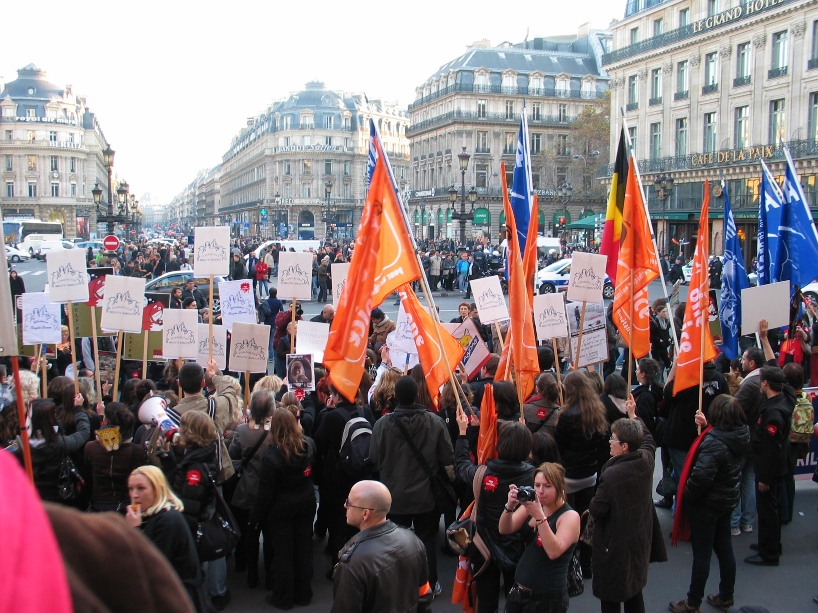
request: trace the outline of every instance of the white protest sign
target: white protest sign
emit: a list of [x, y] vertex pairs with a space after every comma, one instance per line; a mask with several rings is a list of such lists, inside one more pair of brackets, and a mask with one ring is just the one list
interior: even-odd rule
[[390, 351], [399, 351], [403, 353], [410, 353], [417, 354], [417, 350], [413, 334], [409, 324], [406, 312], [401, 304], [395, 321], [396, 325], [394, 332], [390, 333], [389, 347]]
[[[579, 360], [573, 359], [573, 364], [580, 368], [609, 360], [604, 305], [600, 303], [586, 303], [586, 312], [584, 322], [581, 353]], [[570, 331], [571, 355], [576, 356], [577, 345], [582, 306], [582, 302], [568, 302], [566, 306], [569, 322]]]
[[145, 279], [141, 278], [111, 275], [106, 275], [104, 294], [101, 301], [102, 311], [100, 326], [105, 331], [122, 331], [134, 333], [142, 332]]
[[603, 298], [604, 283], [606, 272], [607, 256], [581, 252], [574, 252], [572, 257], [570, 277], [567, 292], [567, 296], [569, 300], [592, 302], [601, 302]]
[[194, 273], [196, 277], [208, 277], [212, 275], [228, 275], [231, 261], [230, 250], [230, 226], [217, 226], [215, 227], [195, 227], [194, 232]]
[[[753, 334], [759, 331], [759, 323], [760, 319], [766, 319], [770, 330], [789, 325], [790, 281], [785, 281], [748, 288], [741, 291], [742, 316], [741, 327], [741, 335]], [[689, 295], [688, 300], [692, 300]]]
[[282, 251], [279, 256], [278, 281], [277, 287], [279, 299], [297, 299], [308, 300], [312, 299], [312, 268], [313, 254], [309, 252], [296, 253]]
[[[407, 371], [419, 363], [419, 356], [413, 340], [412, 341], [412, 351], [405, 351], [398, 347], [394, 347], [393, 344], [397, 336], [397, 330], [391, 332], [387, 335], [385, 344], [389, 351], [389, 357], [392, 367]], [[405, 344], [400, 345], [405, 347]]]
[[181, 358], [192, 359], [198, 359], [198, 313], [191, 309], [165, 309], [163, 313], [163, 347], [162, 352], [165, 359]]
[[467, 318], [464, 322], [458, 325], [456, 330], [452, 335], [459, 341], [465, 352], [461, 361], [465, 368], [467, 376], [471, 379], [478, 375], [482, 367], [487, 363], [491, 356], [487, 346], [480, 335], [472, 318]]
[[499, 277], [495, 275], [479, 279], [474, 279], [470, 281], [471, 289], [478, 311], [481, 323], [486, 324], [502, 320], [509, 319], [509, 313], [503, 293]]
[[[18, 345], [17, 332], [15, 328], [15, 320], [13, 308], [22, 308], [21, 301], [19, 302], [20, 306], [13, 305], [10, 288], [10, 279], [9, 275], [0, 275], [0, 309], [0, 313], [5, 314], [0, 319], [0, 355], [18, 355]], [[7, 263], [5, 250], [0, 250], [0, 265], [7, 270]], [[2, 216], [2, 211], [0, 211], [0, 219]]]
[[348, 263], [335, 263], [331, 265], [332, 288], [332, 299], [334, 306], [339, 303], [342, 292], [345, 287], [350, 264]]
[[62, 343], [62, 338], [60, 320], [61, 305], [50, 302], [49, 294], [42, 292], [22, 294], [22, 328], [24, 345], [35, 345], [44, 343], [53, 344]]
[[538, 340], [541, 341], [557, 338], [564, 338], [568, 336], [568, 321], [565, 306], [565, 301], [563, 295], [556, 293], [544, 294], [535, 296], [533, 305], [536, 331]]
[[297, 321], [297, 347], [300, 353], [311, 354], [316, 363], [322, 363], [331, 324], [319, 322], [303, 321]]
[[234, 322], [257, 323], [257, 319], [255, 303], [251, 279], [222, 282], [219, 285], [219, 293], [222, 321], [227, 330], [232, 332]]
[[[213, 335], [213, 351], [212, 356], [217, 365], [220, 370], [226, 370], [227, 366], [226, 340], [227, 328], [222, 325], [215, 325], [212, 327]], [[197, 324], [198, 336], [198, 354], [195, 361], [206, 369], [209, 358], [209, 332], [210, 326], [207, 324]]]
[[85, 250], [76, 248], [62, 250], [50, 251], [47, 256], [46, 268], [50, 300], [55, 303], [78, 302], [87, 302], [89, 298], [89, 286], [86, 271]]
[[246, 372], [266, 372], [268, 363], [268, 353], [270, 326], [259, 324], [252, 324], [236, 322], [233, 327], [229, 357], [229, 367], [231, 371]]

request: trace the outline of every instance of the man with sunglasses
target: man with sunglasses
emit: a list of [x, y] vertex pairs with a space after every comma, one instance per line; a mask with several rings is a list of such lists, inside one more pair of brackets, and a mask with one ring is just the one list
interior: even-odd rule
[[425, 546], [414, 533], [386, 519], [391, 507], [392, 497], [387, 487], [380, 482], [364, 480], [357, 483], [352, 487], [344, 504], [347, 523], [361, 531], [348, 541], [341, 551], [333, 574], [333, 613], [396, 611], [417, 611], [421, 613], [431, 611], [432, 593], [429, 585]]

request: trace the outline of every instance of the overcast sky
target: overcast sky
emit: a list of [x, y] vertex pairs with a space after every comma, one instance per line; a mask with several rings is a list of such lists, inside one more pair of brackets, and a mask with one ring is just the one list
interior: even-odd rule
[[414, 99], [414, 88], [435, 72], [437, 68], [462, 54], [470, 43], [487, 37], [493, 44], [541, 36], [576, 33], [579, 25], [590, 20], [593, 28], [604, 28], [624, 14], [626, 0], [588, 0], [565, 2], [504, 3], [481, 0], [466, 2], [419, 0], [412, 2], [378, 2], [367, 0], [343, 3], [318, 0], [311, 2], [190, 2], [177, 0], [129, 2], [88, 1], [75, 4], [45, 0], [32, 7], [5, 14], [6, 26], [0, 39], [0, 76], [5, 83], [16, 78], [16, 70], [32, 62], [47, 72], [48, 80], [60, 86], [72, 84], [76, 93], [85, 95], [116, 155], [114, 170], [126, 178], [137, 197], [149, 191], [156, 202], [167, 202], [193, 180], [198, 170], [216, 165], [248, 118], [264, 111], [270, 103], [302, 89], [307, 81], [320, 80], [330, 89], [365, 92], [369, 97], [407, 104]]

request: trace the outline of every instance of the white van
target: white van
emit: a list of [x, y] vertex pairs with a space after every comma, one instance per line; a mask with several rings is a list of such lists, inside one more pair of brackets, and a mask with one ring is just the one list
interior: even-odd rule
[[34, 257], [40, 260], [44, 260], [49, 252], [76, 248], [72, 242], [65, 240], [48, 240], [46, 241], [41, 241], [38, 248], [34, 252]]
[[299, 253], [310, 250], [317, 251], [321, 245], [321, 240], [272, 240], [263, 242], [255, 252], [256, 257], [259, 257], [262, 250], [273, 244], [280, 244], [282, 251], [289, 251], [291, 247], [295, 252]]

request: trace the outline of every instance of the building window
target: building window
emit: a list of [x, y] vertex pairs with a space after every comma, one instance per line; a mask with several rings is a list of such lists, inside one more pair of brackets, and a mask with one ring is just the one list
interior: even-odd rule
[[570, 154], [568, 144], [568, 134], [557, 134], [557, 155], [562, 156], [566, 156]]
[[630, 29], [629, 36], [629, 45], [633, 45], [639, 42], [639, 36], [638, 27], [634, 27]]
[[71, 197], [76, 197], [77, 193], [76, 187], [77, 187], [76, 183], [71, 183], [70, 186], [70, 193]]
[[710, 86], [718, 84], [718, 56], [717, 52], [711, 52], [713, 53], [706, 54], [704, 59], [705, 69], [705, 86]]
[[76, 158], [71, 156], [69, 165], [70, 171], [71, 173], [76, 172]]
[[568, 174], [568, 168], [563, 166], [556, 166], [556, 181], [558, 186], [563, 184], [567, 182]]
[[786, 69], [787, 65], [787, 47], [788, 33], [786, 30], [772, 34], [772, 69]]
[[36, 135], [34, 131], [28, 129], [27, 134], [27, 141], [30, 142], [35, 142], [36, 138]]
[[676, 121], [676, 132], [675, 153], [676, 157], [683, 157], [687, 155], [688, 145], [688, 118], [678, 118]]
[[810, 58], [814, 60], [818, 60], [818, 20], [813, 21], [812, 32], [812, 47], [811, 54]]
[[510, 73], [502, 75], [502, 89], [503, 93], [510, 93], [514, 94], [517, 93], [517, 82], [516, 75]]
[[477, 139], [476, 152], [481, 153], [489, 153], [488, 138], [488, 131], [477, 131]]
[[345, 151], [350, 149], [351, 144], [350, 143], [350, 139], [349, 137], [345, 137], [344, 140], [344, 149]]
[[711, 17], [715, 15], [719, 12], [719, 4], [718, 0], [707, 0], [707, 17]]
[[703, 149], [705, 153], [711, 153], [717, 150], [717, 112], [704, 113], [704, 138]]
[[512, 132], [506, 132], [505, 134], [503, 154], [516, 154], [516, 134]]
[[309, 135], [302, 135], [302, 146], [306, 147], [310, 147], [311, 145], [311, 136]]
[[476, 188], [488, 188], [488, 173], [489, 165], [485, 164], [476, 164]]
[[312, 174], [312, 161], [310, 160], [303, 160], [302, 163], [302, 174]]
[[69, 144], [74, 144], [74, 134], [72, 133], [68, 133], [68, 140]]
[[26, 109], [26, 116], [30, 118], [35, 118], [36, 116], [36, 110], [34, 109]]
[[343, 186], [343, 198], [346, 199], [350, 199], [351, 197], [351, 184], [347, 183], [346, 182]]
[[769, 124], [770, 128], [769, 137], [769, 143], [778, 146], [786, 139], [786, 130], [785, 99], [770, 100], [770, 119]]
[[291, 127], [291, 118], [290, 116], [286, 116], [284, 117], [283, 128], [285, 130], [289, 130]]
[[8, 171], [12, 171], [13, 169], [13, 157], [10, 155], [6, 155], [4, 156], [5, 162], [5, 170]]
[[542, 77], [537, 76], [535, 77], [530, 77], [529, 82], [529, 95], [539, 95], [543, 93], [544, 86]]
[[688, 60], [678, 62], [677, 67], [676, 90], [676, 94], [680, 94], [687, 93], [689, 89], [688, 85], [689, 77]]
[[690, 8], [679, 9], [679, 29], [690, 25]]
[[27, 158], [27, 170], [32, 171], [36, 171], [37, 169], [37, 156], [35, 155], [28, 155]]
[[289, 162], [284, 162], [283, 167], [284, 175], [286, 176], [290, 176], [291, 174], [291, 163]]
[[51, 185], [51, 196], [54, 197], [59, 197], [59, 183], [57, 182], [52, 182]]
[[333, 123], [334, 117], [330, 115], [328, 115], [324, 117], [324, 128], [327, 129], [333, 129]]
[[305, 184], [302, 184], [301, 196], [306, 199], [311, 198], [311, 184], [307, 183], [303, 183]]
[[476, 92], [489, 92], [490, 90], [488, 75], [484, 73], [476, 74], [475, 89]]
[[632, 148], [636, 147], [637, 131], [636, 126], [629, 126], [628, 131], [631, 149]]
[[533, 155], [537, 154], [541, 152], [542, 137], [542, 133], [531, 133], [531, 149], [530, 153]]
[[661, 102], [662, 93], [661, 70], [660, 68], [656, 68], [651, 71], [651, 92], [650, 96], [652, 101], [657, 101]]
[[14, 117], [14, 109], [9, 107], [3, 109], [3, 116], [6, 117]]
[[505, 119], [515, 119], [515, 102], [512, 100], [505, 100]]
[[14, 186], [13, 182], [7, 180], [6, 185], [6, 197], [14, 197]]
[[814, 142], [818, 140], [818, 92], [812, 92], [809, 94], [808, 139]]
[[326, 175], [332, 174], [332, 160], [325, 160], [325, 163], [324, 174], [328, 174]]
[[284, 187], [284, 198], [288, 199], [292, 197], [291, 187], [291, 183], [285, 183], [283, 187]]
[[751, 50], [750, 43], [746, 42], [738, 45], [736, 55], [736, 73], [734, 85], [736, 86], [745, 85], [750, 83], [750, 72]]
[[632, 75], [628, 77], [628, 104], [629, 110], [635, 109], [638, 102], [638, 80], [637, 75]]
[[477, 117], [484, 120], [487, 116], [487, 99], [478, 99], [477, 104]]
[[49, 142], [56, 143], [57, 141], [57, 132], [55, 131], [49, 131]]
[[568, 117], [568, 105], [564, 103], [558, 103], [558, 121], [562, 123], [567, 121]]
[[653, 160], [658, 160], [661, 156], [661, 123], [658, 122], [650, 124], [650, 158]]
[[542, 114], [542, 103], [538, 102], [534, 102], [532, 105], [532, 112], [531, 116], [532, 120], [537, 121], [541, 120]]
[[740, 149], [749, 146], [749, 106], [745, 105], [745, 106], [736, 107], [735, 111], [734, 130], [734, 148]]
[[37, 196], [37, 187], [35, 182], [28, 182], [28, 197], [32, 198], [36, 198]]
[[11, 130], [6, 130], [5, 132], [6, 140], [13, 140], [13, 131]]
[[653, 25], [653, 36], [660, 36], [663, 32], [663, 18], [659, 18], [654, 20]]
[[58, 160], [57, 156], [50, 156], [50, 169], [52, 172], [58, 170]]
[[325, 145], [329, 147], [333, 146], [332, 145], [332, 136], [325, 136]]
[[343, 172], [344, 176], [349, 176], [350, 174], [350, 162], [348, 161], [344, 161]]

